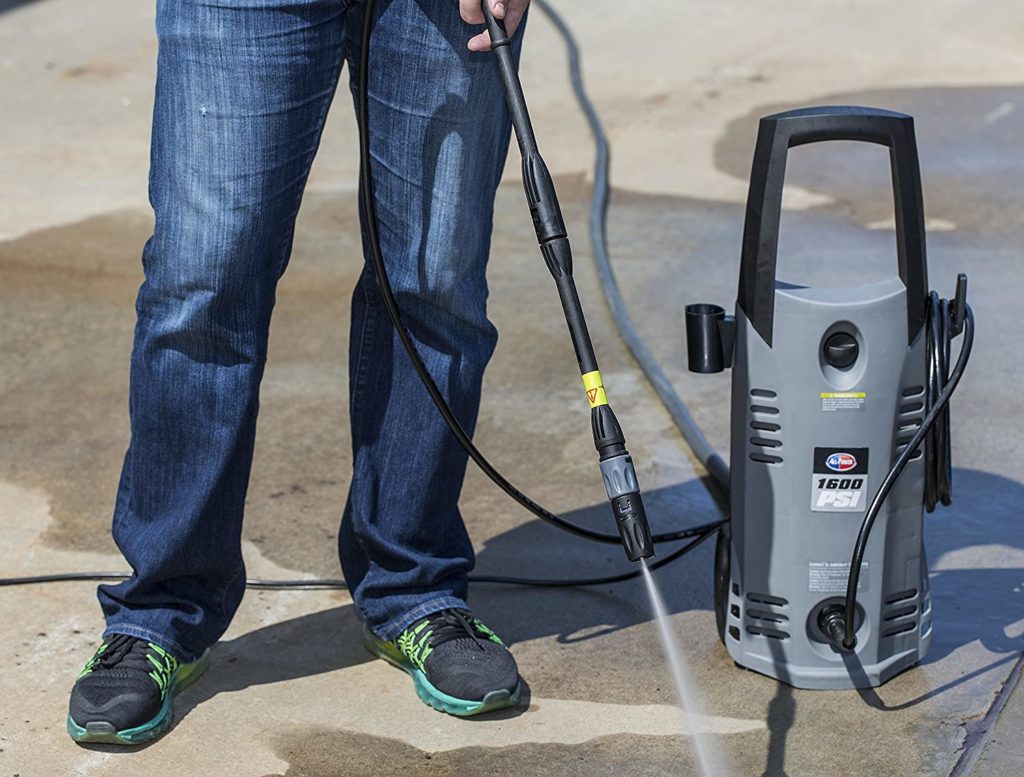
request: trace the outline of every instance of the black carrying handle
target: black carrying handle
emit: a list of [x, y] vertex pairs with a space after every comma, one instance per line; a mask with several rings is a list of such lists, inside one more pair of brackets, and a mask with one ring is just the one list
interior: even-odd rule
[[778, 238], [788, 148], [809, 143], [834, 140], [849, 140], [875, 143], [889, 147], [893, 183], [899, 276], [907, 289], [908, 345], [913, 341], [925, 323], [927, 300], [927, 275], [923, 203], [918, 155], [912, 117], [901, 113], [864, 107], [830, 106], [801, 109], [772, 115], [761, 119], [754, 155], [743, 236], [738, 304], [769, 347], [772, 341]]

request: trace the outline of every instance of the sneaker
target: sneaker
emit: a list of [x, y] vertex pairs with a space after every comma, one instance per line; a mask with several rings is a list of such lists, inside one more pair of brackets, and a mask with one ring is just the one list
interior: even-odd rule
[[76, 742], [134, 745], [152, 740], [167, 731], [172, 723], [172, 701], [175, 694], [196, 679], [208, 664], [208, 652], [193, 663], [183, 664], [159, 645], [127, 635], [112, 635], [106, 638], [78, 676], [71, 694], [66, 728]]
[[516, 662], [500, 638], [488, 627], [466, 610], [447, 609], [432, 614], [416, 622], [392, 641], [383, 641], [364, 625], [363, 632], [364, 643], [369, 651], [411, 675], [418, 698], [435, 709], [457, 716], [469, 716], [514, 706], [520, 701], [521, 686]]

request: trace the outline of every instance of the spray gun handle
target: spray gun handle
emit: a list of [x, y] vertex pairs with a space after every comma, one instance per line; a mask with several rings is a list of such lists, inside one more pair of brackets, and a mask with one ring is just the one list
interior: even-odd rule
[[496, 47], [509, 44], [506, 27], [503, 20], [495, 17], [490, 7], [489, 0], [481, 0], [481, 8], [490, 36], [492, 50]]

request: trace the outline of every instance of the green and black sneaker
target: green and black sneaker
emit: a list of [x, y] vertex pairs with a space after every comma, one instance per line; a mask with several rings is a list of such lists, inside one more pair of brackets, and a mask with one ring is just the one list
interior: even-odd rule
[[196, 679], [208, 665], [208, 652], [193, 663], [182, 664], [166, 650], [153, 643], [127, 635], [112, 635], [106, 638], [78, 676], [71, 694], [66, 728], [76, 742], [135, 745], [155, 739], [169, 729], [173, 721], [172, 702], [175, 694]]
[[488, 627], [466, 610], [447, 609], [432, 614], [414, 623], [393, 641], [379, 639], [365, 624], [363, 630], [364, 643], [370, 652], [403, 670], [412, 676], [415, 689], [421, 700], [435, 709], [457, 716], [469, 716], [514, 706], [520, 701], [521, 686], [516, 662], [500, 638]]

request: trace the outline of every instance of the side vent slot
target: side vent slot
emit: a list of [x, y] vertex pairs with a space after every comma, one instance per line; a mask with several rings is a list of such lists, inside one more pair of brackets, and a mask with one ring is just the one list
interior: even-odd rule
[[788, 600], [783, 598], [763, 593], [751, 592], [747, 594], [747, 598], [750, 602], [778, 607], [784, 607], [788, 606]]
[[895, 608], [887, 613], [884, 618], [885, 621], [893, 621], [917, 613], [917, 605], [908, 605], [900, 608]]
[[750, 423], [751, 428], [757, 433], [748, 438], [752, 450], [748, 452], [750, 460], [760, 463], [776, 465], [783, 463], [783, 458], [778, 455], [778, 449], [784, 446], [781, 437], [781, 424], [776, 420], [766, 420], [762, 416], [778, 416], [781, 412], [773, 404], [779, 395], [776, 391], [762, 388], [752, 388], [749, 393], [755, 400], [750, 407], [750, 411], [753, 416]]
[[[915, 433], [920, 427], [923, 421], [925, 405], [923, 397], [924, 387], [915, 385], [906, 387], [902, 390], [902, 397], [906, 400], [910, 399], [915, 401], [904, 401], [899, 407], [896, 420], [894, 434], [894, 460], [903, 452]], [[923, 455], [923, 448], [919, 448], [911, 457], [911, 461], [919, 460]]]
[[918, 589], [908, 589], [888, 595], [884, 600], [882, 637], [891, 637], [910, 632], [917, 628], [919, 608], [916, 600], [918, 593]]
[[885, 599], [885, 604], [888, 605], [896, 604], [916, 597], [918, 592], [917, 589], [909, 589], [892, 594]]
[[890, 637], [895, 636], [913, 631], [916, 629], [916, 623], [914, 622], [904, 624], [896, 625], [883, 630], [881, 634], [882, 637]]
[[750, 608], [747, 608], [746, 613], [749, 618], [757, 619], [771, 623], [783, 623], [788, 621], [788, 616], [778, 613]]
[[781, 630], [767, 627], [749, 625], [745, 628], [748, 634], [781, 640], [789, 639], [789, 633]]

